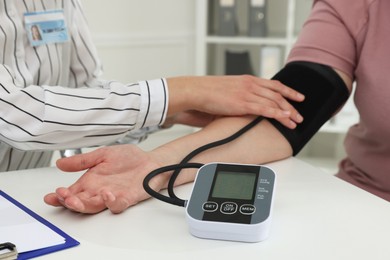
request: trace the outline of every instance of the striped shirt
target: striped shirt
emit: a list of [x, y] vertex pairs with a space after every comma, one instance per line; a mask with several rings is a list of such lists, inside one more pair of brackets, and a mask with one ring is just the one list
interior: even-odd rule
[[[12, 170], [39, 166], [39, 157], [43, 152], [35, 152], [27, 153], [15, 150], [9, 146], [24, 150], [50, 150], [91, 146], [109, 143], [124, 136], [133, 130], [160, 125], [165, 121], [168, 98], [165, 78], [128, 84], [100, 79], [102, 69], [81, 5], [78, 0], [0, 0], [0, 158], [0, 170]], [[44, 11], [63, 10], [69, 36], [69, 41], [65, 43], [53, 43], [32, 47], [29, 42], [24, 22], [25, 13]], [[15, 163], [11, 163], [12, 157], [16, 152], [21, 154]], [[22, 157], [29, 157], [28, 163], [24, 162]]]

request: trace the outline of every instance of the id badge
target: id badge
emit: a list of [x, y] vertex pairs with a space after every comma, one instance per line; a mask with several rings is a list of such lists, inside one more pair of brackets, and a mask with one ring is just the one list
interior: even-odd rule
[[24, 14], [25, 25], [28, 37], [31, 45], [36, 46], [52, 43], [59, 43], [68, 41], [69, 38], [63, 10], [51, 10], [53, 11], [32, 12]]

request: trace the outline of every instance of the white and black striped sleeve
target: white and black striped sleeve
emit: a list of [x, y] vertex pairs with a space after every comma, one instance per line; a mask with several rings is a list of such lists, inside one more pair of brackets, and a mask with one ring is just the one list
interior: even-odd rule
[[0, 67], [0, 118], [1, 140], [17, 148], [25, 150], [40, 149], [60, 149], [76, 147], [83, 147], [108, 143], [125, 135], [128, 131], [144, 127], [158, 125], [164, 122], [167, 108], [167, 92], [164, 79], [142, 82], [129, 85], [124, 85], [118, 82], [107, 83], [108, 88], [78, 88], [74, 89], [61, 87], [29, 86], [25, 88], [19, 88], [12, 84], [12, 79], [4, 74], [4, 67]]
[[[29, 0], [18, 1], [10, 0], [0, 0], [0, 140], [20, 149], [27, 150], [76, 148], [110, 143], [123, 136], [130, 131], [144, 127], [161, 125], [164, 121], [167, 112], [168, 98], [167, 87], [164, 79], [160, 79], [129, 84], [101, 80], [101, 66], [85, 18], [78, 0], [35, 1]], [[69, 44], [69, 52], [64, 52], [65, 44], [52, 44], [34, 47], [28, 44], [23, 23], [23, 13], [50, 10], [52, 9], [64, 9], [66, 17], [70, 17], [69, 28], [70, 39]], [[63, 61], [64, 53], [69, 57], [69, 65], [64, 68]], [[61, 82], [66, 78], [66, 83]]]

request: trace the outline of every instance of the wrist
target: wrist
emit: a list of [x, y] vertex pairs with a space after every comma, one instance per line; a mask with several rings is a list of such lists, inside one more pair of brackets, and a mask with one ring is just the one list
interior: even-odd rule
[[159, 129], [167, 129], [172, 127], [175, 123], [175, 116], [173, 115], [169, 116], [167, 116], [163, 124], [159, 126]]
[[[162, 167], [170, 165], [179, 163], [180, 162], [175, 159], [176, 157], [175, 152], [171, 150], [163, 145], [149, 152], [149, 153], [153, 158], [156, 162], [157, 161], [160, 166], [158, 167]], [[156, 179], [160, 184], [162, 188], [166, 188], [168, 185], [168, 183], [172, 174], [172, 171], [168, 171], [163, 173], [159, 174], [155, 177]]]
[[[180, 163], [184, 156], [178, 150], [172, 149], [169, 147], [163, 147], [161, 146], [150, 152], [156, 156], [163, 166], [175, 165]], [[179, 175], [175, 181], [175, 186], [179, 185], [193, 181], [197, 170], [193, 168], [189, 168], [181, 170]], [[168, 171], [158, 175], [158, 180], [161, 184], [163, 188], [167, 188], [169, 182], [171, 178], [173, 171]]]
[[176, 77], [167, 79], [166, 78], [169, 92], [169, 98], [168, 117], [177, 113], [190, 110], [199, 110], [199, 103], [199, 98], [195, 97], [198, 96], [201, 89], [200, 77], [188, 77], [182, 76], [184, 77]]

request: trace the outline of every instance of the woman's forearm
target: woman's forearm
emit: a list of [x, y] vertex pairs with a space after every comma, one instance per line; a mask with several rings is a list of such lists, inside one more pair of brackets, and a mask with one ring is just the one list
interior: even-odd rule
[[[292, 150], [290, 145], [284, 137], [266, 120], [262, 120], [261, 122], [238, 138], [226, 144], [205, 151], [194, 157], [191, 161], [201, 163], [218, 162], [249, 163], [260, 164], [282, 159], [286, 158], [292, 155]], [[216, 120], [203, 129], [190, 135], [182, 137], [155, 149], [152, 153], [157, 153], [161, 161], [167, 164], [174, 164], [180, 162], [184, 157], [195, 149], [206, 144], [225, 138], [233, 134], [253, 120], [253, 117], [225, 117]], [[181, 174], [177, 181], [177, 184], [188, 182], [193, 180], [195, 170], [182, 170], [187, 174]]]

